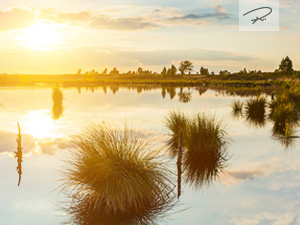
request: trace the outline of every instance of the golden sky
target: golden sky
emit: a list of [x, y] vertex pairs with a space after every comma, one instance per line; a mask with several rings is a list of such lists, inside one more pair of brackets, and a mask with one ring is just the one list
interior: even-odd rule
[[208, 0], [201, 1], [163, 0], [159, 1], [131, 0], [108, 1], [92, 0], [59, 1], [15, 0], [3, 0], [0, 9], [0, 73], [74, 73], [81, 67], [83, 71], [94, 69], [101, 72], [106, 66], [110, 69], [115, 66], [122, 72], [130, 70], [135, 70], [140, 66], [144, 68], [160, 72], [163, 66], [176, 65], [182, 60], [188, 59], [194, 62], [196, 72], [202, 65], [216, 72], [222, 69], [236, 71], [244, 68], [251, 69], [272, 71], [277, 68], [281, 59], [287, 55], [293, 60], [296, 70], [300, 67], [299, 43], [300, 35], [298, 10], [300, 5], [297, 1], [287, 0], [280, 2], [280, 32], [240, 32], [238, 26], [238, 2], [229, 0], [222, 1]]

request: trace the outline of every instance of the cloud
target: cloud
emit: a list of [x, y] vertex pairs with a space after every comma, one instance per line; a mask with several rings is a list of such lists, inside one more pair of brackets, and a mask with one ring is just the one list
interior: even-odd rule
[[30, 26], [34, 24], [35, 22], [36, 14], [37, 16], [36, 12], [28, 8], [12, 8], [6, 11], [0, 11], [0, 31], [5, 31], [22, 28]]
[[[23, 154], [26, 158], [26, 156], [37, 155], [53, 155], [58, 151], [60, 150], [69, 148], [71, 145], [69, 140], [65, 138], [55, 138], [35, 139], [32, 135], [26, 134], [22, 134], [22, 148]], [[17, 135], [18, 134], [10, 132], [4, 131], [0, 131], [0, 139], [1, 145], [0, 150], [0, 154], [5, 154], [14, 157], [14, 152], [16, 151], [17, 147], [16, 139]]]
[[50, 138], [46, 138], [48, 139], [43, 139], [38, 142], [38, 150], [39, 148], [38, 154], [42, 154], [53, 155], [59, 150], [67, 149], [71, 147], [71, 141], [65, 138], [54, 138], [56, 139]]
[[125, 18], [111, 18], [105, 15], [101, 15], [99, 16], [94, 18], [89, 25], [92, 28], [98, 29], [117, 30], [125, 30], [129, 31], [140, 30], [157, 28], [159, 27], [156, 23], [149, 22], [142, 17], [135, 17], [129, 18], [131, 17]]
[[56, 11], [56, 9], [52, 8], [48, 8], [40, 10], [39, 14], [39, 18], [41, 19], [48, 20], [58, 23], [66, 23], [74, 25], [78, 25], [82, 24], [82, 25], [90, 23], [89, 22], [93, 16], [89, 11], [83, 11], [72, 13], [64, 13]]
[[[277, 212], [269, 212], [265, 210], [265, 209], [253, 215], [254, 214], [242, 215], [237, 216], [239, 217], [234, 218], [229, 221], [233, 224], [240, 225], [252, 225], [265, 224], [282, 225], [299, 224], [294, 222], [299, 221], [299, 216], [298, 218], [297, 213], [299, 213], [299, 210], [297, 208], [296, 203], [293, 207], [294, 209], [291, 213], [291, 211], [287, 212], [283, 211]], [[262, 204], [264, 203], [259, 203]]]
[[[56, 9], [52, 8], [49, 8], [40, 10], [39, 18], [41, 19], [50, 21], [58, 23], [63, 23], [78, 26], [86, 26], [95, 29], [109, 30], [130, 31], [158, 28], [159, 26], [149, 21], [143, 16], [129, 17], [121, 17], [117, 18], [111, 17], [105, 14], [94, 14], [88, 11], [84, 11], [72, 13], [64, 13], [56, 11]], [[106, 10], [102, 13], [111, 13], [111, 10]]]
[[189, 49], [176, 49], [168, 50], [170, 49], [147, 51], [115, 50], [111, 51], [111, 54], [118, 55], [139, 63], [143, 65], [164, 65], [169, 64], [173, 61], [178, 61], [186, 59], [192, 60], [211, 61], [221, 61], [225, 60], [230, 61], [249, 61], [254, 59], [245, 55], [241, 55], [226, 51], [221, 51], [205, 49], [195, 48]]
[[140, 11], [131, 7], [127, 10], [121, 10], [123, 11], [105, 9], [97, 12], [97, 13], [89, 11], [69, 12], [60, 12], [53, 8], [47, 8], [36, 10], [28, 8], [12, 8], [6, 11], [0, 11], [0, 31], [4, 31], [26, 27], [34, 24], [37, 19], [48, 22], [52, 22], [77, 26], [87, 27], [95, 29], [107, 30], [130, 31], [146, 30], [157, 29], [162, 27], [181, 26], [192, 26], [207, 25], [212, 23], [211, 19], [220, 20], [224, 20], [230, 18], [226, 10], [218, 4], [211, 13], [190, 14], [178, 8], [167, 7], [163, 7], [152, 10], [151, 8], [144, 8]]
[[[207, 19], [216, 19], [221, 20], [230, 18], [226, 10], [221, 6], [219, 5], [214, 7], [214, 12], [201, 14], [188, 14], [180, 9], [179, 8], [163, 7], [148, 11], [144, 9], [141, 11], [133, 10], [132, 7], [127, 10], [119, 11], [114, 11], [113, 15], [110, 10], [106, 9], [97, 13], [93, 13], [88, 11], [75, 12], [75, 13], [58, 12], [53, 8], [42, 9], [39, 13], [39, 18], [42, 19], [55, 22], [81, 26], [86, 26], [95, 29], [110, 30], [127, 31], [148, 30], [166, 27], [182, 25], [191, 26], [207, 25], [213, 23]], [[127, 13], [121, 13], [125, 11]]]
[[232, 19], [231, 18], [228, 14], [226, 10], [220, 5], [218, 5], [214, 7], [215, 12], [209, 13], [193, 14], [189, 14], [177, 17], [174, 17], [170, 19], [172, 20], [192, 20], [203, 20], [212, 18], [220, 20], [228, 19]]
[[272, 174], [276, 174], [277, 178], [280, 175], [284, 177], [287, 173], [291, 174], [292, 173], [296, 173], [291, 178], [296, 178], [295, 181], [290, 179], [289, 183], [283, 183], [275, 181], [274, 183], [270, 182], [264, 186], [272, 190], [278, 190], [282, 188], [294, 188], [295, 186], [299, 187], [299, 177], [298, 175], [300, 171], [300, 167], [297, 159], [290, 160], [288, 164], [286, 163], [285, 159], [273, 157], [268, 160], [252, 163], [251, 162], [243, 163], [243, 168], [229, 168], [223, 171], [219, 178], [220, 182], [226, 185], [235, 185], [243, 181], [248, 180], [252, 180], [257, 178], [261, 176], [265, 176], [265, 180], [269, 178]]
[[[227, 51], [220, 51], [208, 49], [195, 48], [183, 49], [179, 48], [175, 49], [147, 50], [138, 50], [133, 48], [111, 47], [87, 47], [64, 49], [59, 49], [55, 51], [55, 54], [50, 51], [30, 51], [20, 48], [12, 53], [3, 51], [3, 52], [0, 56], [0, 67], [7, 71], [12, 71], [22, 73], [26, 72], [31, 73], [67, 73], [78, 70], [78, 68], [89, 69], [93, 68], [99, 70], [94, 66], [99, 64], [100, 70], [103, 70], [103, 66], [113, 68], [111, 67], [116, 67], [122, 72], [126, 72], [140, 66], [147, 66], [147, 68], [155, 71], [160, 72], [163, 66], [173, 64], [177, 64], [182, 60], [190, 60], [194, 62], [195, 66], [208, 63], [212, 66], [216, 65], [218, 68], [220, 64], [225, 63], [225, 66], [234, 65], [236, 70], [240, 68], [240, 64], [251, 63], [256, 59], [245, 55]], [[11, 62], [19, 62], [17, 71], [15, 64], [12, 65]], [[45, 68], [49, 68], [45, 72]]]
[[219, 180], [222, 183], [226, 185], [235, 185], [245, 180], [253, 180], [258, 177], [263, 175], [264, 173], [262, 170], [258, 169], [250, 169], [246, 170], [226, 170], [220, 175]]
[[[17, 137], [17, 133], [14, 133], [0, 130], [0, 144], [1, 142], [0, 150], [0, 154], [6, 153], [13, 154], [13, 152], [15, 152], [17, 148], [16, 137]], [[23, 134], [22, 135], [22, 146], [26, 152], [27, 153], [28, 153], [27, 149], [31, 149], [34, 148], [34, 139], [31, 135]]]

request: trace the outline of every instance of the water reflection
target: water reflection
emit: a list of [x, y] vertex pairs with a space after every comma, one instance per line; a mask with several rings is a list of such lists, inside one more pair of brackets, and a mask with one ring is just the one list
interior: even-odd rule
[[259, 127], [263, 127], [265, 124], [266, 103], [266, 101], [265, 97], [261, 96], [256, 96], [258, 97], [251, 97], [251, 98], [247, 100], [245, 107], [245, 116], [247, 121], [252, 125]]
[[21, 131], [19, 123], [17, 123], [18, 127], [18, 133], [17, 138], [16, 140], [18, 145], [17, 147], [17, 151], [15, 153], [15, 158], [17, 158], [18, 165], [17, 167], [17, 171], [19, 175], [18, 187], [20, 185], [22, 173], [22, 155], [21, 138]]
[[165, 167], [161, 157], [159, 157], [158, 152], [153, 149], [151, 140], [145, 140], [146, 134], [140, 131], [135, 131], [126, 127], [122, 130], [114, 126], [107, 124], [100, 124], [96, 125], [92, 125], [79, 135], [74, 137], [73, 142], [76, 150], [70, 152], [72, 156], [68, 162], [69, 166], [63, 173], [65, 182], [62, 189], [71, 199], [71, 205], [65, 208], [70, 216], [70, 222], [76, 224], [102, 224], [106, 225], [115, 224], [154, 224], [156, 219], [173, 206], [174, 195], [173, 190], [174, 188], [170, 176], [171, 172]]
[[115, 94], [118, 92], [119, 88], [118, 86], [111, 86], [110, 88], [114, 95]]
[[238, 118], [242, 117], [243, 115], [243, 105], [244, 103], [239, 100], [234, 100], [232, 104], [232, 111], [233, 117]]
[[161, 94], [163, 98], [164, 99], [166, 95], [166, 89], [164, 88], [162, 88]]
[[[299, 126], [300, 118], [300, 95], [297, 90], [288, 90], [284, 89], [272, 97], [271, 101], [268, 103], [265, 97], [262, 96], [252, 97], [247, 100], [244, 108], [244, 103], [239, 100], [233, 101], [232, 106], [233, 117], [239, 117], [244, 116], [247, 121], [251, 124], [257, 127], [261, 127], [265, 126], [267, 118], [273, 125], [272, 128], [272, 136], [282, 144], [286, 148], [290, 147], [299, 136], [296, 135], [296, 130]], [[269, 109], [269, 113], [267, 113], [267, 108]]]
[[198, 90], [199, 96], [201, 96], [206, 93], [207, 89], [208, 88], [203, 87], [199, 87], [195, 89]]
[[171, 87], [167, 88], [167, 91], [169, 95], [171, 100], [176, 96], [176, 89], [174, 87]]
[[276, 138], [286, 147], [288, 147], [293, 144], [294, 140], [299, 137], [295, 135], [295, 130], [298, 125], [299, 127], [300, 111], [300, 98], [299, 93], [295, 93], [295, 92], [290, 90], [278, 94], [275, 98], [273, 98], [269, 105], [270, 105], [270, 113], [269, 118], [274, 124], [272, 129], [273, 135]]
[[183, 88], [180, 88], [180, 92], [178, 93], [179, 101], [179, 102], [186, 103], [190, 102], [192, 98], [192, 96], [191, 92], [185, 91], [183, 91]]
[[54, 89], [53, 87], [52, 98], [53, 102], [52, 113], [52, 118], [55, 120], [57, 120], [62, 116], [63, 112], [63, 94], [61, 90], [57, 87], [55, 87]]
[[[227, 159], [228, 161], [227, 152], [228, 137], [222, 126], [221, 122], [216, 120], [214, 117], [207, 116], [203, 114], [199, 114], [188, 116], [181, 112], [171, 111], [166, 121], [166, 125], [172, 133], [167, 143], [172, 156], [180, 155], [177, 150], [181, 148], [180, 139], [182, 133], [182, 145], [183, 149], [182, 154], [184, 179], [186, 183], [191, 185], [195, 188], [201, 188], [205, 185], [208, 185], [215, 180], [225, 166]], [[180, 196], [180, 189], [179, 194]]]

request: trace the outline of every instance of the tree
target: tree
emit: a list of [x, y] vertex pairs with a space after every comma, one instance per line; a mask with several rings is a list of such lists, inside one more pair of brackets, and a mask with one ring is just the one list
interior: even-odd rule
[[[219, 75], [230, 75], [231, 73], [227, 70], [220, 70]], [[242, 71], [243, 71], [243, 70], [242, 69]], [[241, 73], [241, 72], [240, 71], [240, 73]]]
[[200, 72], [201, 75], [209, 75], [209, 73], [208, 68], [201, 67]]
[[191, 73], [193, 71], [193, 67], [194, 67], [192, 62], [191, 62], [187, 60], [183, 61], [180, 63], [179, 71], [181, 72], [181, 75], [184, 75], [185, 73], [186, 72]]
[[170, 76], [171, 75], [171, 71], [170, 67], [167, 71], [167, 75]]
[[81, 69], [80, 67], [77, 72], [77, 75], [81, 75], [82, 70]]
[[279, 66], [279, 71], [285, 73], [289, 75], [291, 75], [293, 71], [293, 66], [292, 62], [288, 56], [285, 57], [287, 58], [283, 58]]
[[171, 65], [170, 74], [172, 75], [176, 75], [177, 71], [177, 68], [173, 65]]
[[161, 73], [161, 74], [164, 79], [167, 73], [167, 71], [166, 67], [164, 67]]
[[108, 71], [108, 69], [106, 67], [102, 73], [104, 75], [106, 75]]
[[118, 75], [119, 73], [119, 72], [116, 68], [115, 66], [112, 71], [111, 70], [110, 75]]
[[137, 71], [137, 72], [139, 75], [143, 74], [143, 70], [140, 66]]

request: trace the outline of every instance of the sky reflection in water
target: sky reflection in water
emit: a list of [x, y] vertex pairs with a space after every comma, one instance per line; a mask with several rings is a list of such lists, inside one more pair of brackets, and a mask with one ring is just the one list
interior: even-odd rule
[[[74, 89], [26, 88], [11, 89], [7, 88], [0, 90], [0, 115], [2, 119], [0, 123], [0, 137], [1, 141], [0, 154], [0, 176], [1, 180], [0, 193], [0, 217], [3, 224], [57, 224], [66, 220], [65, 212], [59, 210], [59, 202], [65, 199], [55, 190], [58, 186], [59, 172], [63, 168], [64, 150], [69, 147], [68, 135], [79, 132], [83, 126], [90, 122], [112, 121], [117, 124], [123, 126], [126, 119], [128, 124], [151, 131], [155, 135], [164, 135], [169, 133], [163, 122], [170, 109], [179, 109], [189, 112], [202, 112], [215, 113], [217, 118], [223, 118], [228, 134], [233, 139], [227, 151], [231, 156], [223, 172], [209, 188], [205, 186], [200, 190], [194, 190], [188, 185], [183, 185], [183, 191], [179, 209], [187, 208], [187, 210], [169, 215], [161, 224], [295, 224], [300, 223], [300, 191], [299, 140], [286, 152], [279, 141], [272, 139], [272, 130], [273, 126], [270, 121], [266, 121], [264, 127], [250, 126], [244, 118], [232, 118], [231, 102], [235, 99], [247, 100], [246, 98], [227, 96], [216, 96], [216, 92], [209, 90], [203, 94], [201, 90], [176, 88], [176, 95], [173, 89], [155, 89], [150, 91], [136, 90], [128, 90], [124, 88], [112, 88], [106, 87], [87, 91], [84, 87], [80, 90]], [[16, 161], [13, 154], [16, 149], [17, 122], [19, 122], [22, 130], [23, 162], [22, 167], [23, 171], [21, 186], [17, 187], [18, 177], [16, 170]], [[54, 92], [58, 93], [56, 98]]]

